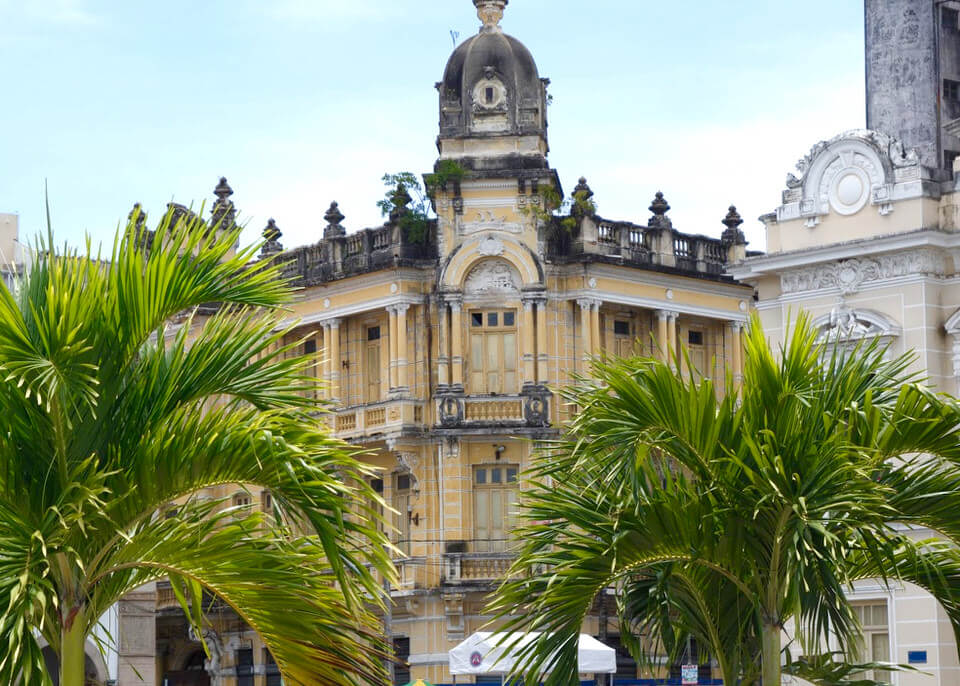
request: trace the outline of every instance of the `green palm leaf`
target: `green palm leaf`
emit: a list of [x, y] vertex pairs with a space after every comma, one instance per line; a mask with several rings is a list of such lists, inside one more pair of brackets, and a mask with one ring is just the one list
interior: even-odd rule
[[848, 652], [858, 643], [860, 627], [844, 593], [856, 580], [868, 577], [917, 583], [942, 603], [956, 630], [960, 625], [956, 560], [951, 544], [914, 540], [899, 533], [896, 523], [930, 527], [956, 544], [960, 539], [955, 513], [960, 471], [960, 413], [955, 402], [926, 390], [909, 372], [911, 357], [891, 357], [878, 342], [866, 342], [852, 349], [826, 348], [806, 316], [801, 316], [778, 352], [772, 349], [756, 320], [747, 332], [742, 386], [736, 392], [730, 379], [723, 394], [710, 381], [676, 371], [681, 367], [645, 358], [596, 360], [589, 376], [562, 393], [578, 410], [565, 437], [549, 446], [532, 470], [533, 489], [523, 496], [520, 557], [490, 607], [511, 631], [545, 631], [541, 641], [528, 649], [523, 670], [531, 681], [554, 664], [546, 679], [549, 684], [572, 683], [576, 674], [575, 638], [596, 594], [613, 587], [625, 642], [638, 659], [650, 661], [651, 645], [674, 657], [690, 635], [717, 657], [726, 682], [762, 677], [764, 684], [779, 684], [782, 628], [792, 621], [795, 641], [811, 656], [833, 639]]
[[[386, 645], [374, 612], [384, 601], [378, 575], [394, 576], [370, 478], [355, 449], [329, 437], [318, 415], [311, 361], [289, 356], [280, 308], [292, 298], [276, 264], [249, 263], [256, 247], [235, 251], [239, 230], [221, 231], [196, 219], [176, 220], [172, 211], [163, 219], [148, 251], [133, 220], [105, 262], [90, 254], [39, 246], [37, 261], [13, 293], [0, 287], [0, 603], [0, 683], [48, 684], [38, 640], [41, 636], [61, 654], [63, 686], [79, 683], [69, 667], [82, 659], [83, 639], [121, 596], [147, 582], [169, 577], [193, 624], [203, 623], [202, 604], [212, 594], [228, 604], [263, 637], [289, 683], [355, 684], [382, 681]], [[269, 516], [192, 495], [224, 483], [270, 491], [277, 510]]]

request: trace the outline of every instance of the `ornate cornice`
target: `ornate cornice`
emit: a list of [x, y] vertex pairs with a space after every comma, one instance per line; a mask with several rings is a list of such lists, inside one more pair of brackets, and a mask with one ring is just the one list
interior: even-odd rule
[[843, 296], [858, 292], [864, 284], [892, 278], [917, 274], [942, 277], [947, 275], [947, 263], [942, 252], [932, 248], [927, 247], [868, 258], [855, 258], [828, 262], [808, 267], [781, 272], [781, 291], [785, 294], [823, 289], [837, 288]]

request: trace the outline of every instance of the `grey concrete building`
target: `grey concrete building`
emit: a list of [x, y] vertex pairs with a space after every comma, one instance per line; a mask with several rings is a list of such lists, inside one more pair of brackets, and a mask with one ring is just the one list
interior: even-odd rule
[[952, 0], [865, 0], [865, 23], [867, 128], [891, 135], [901, 140], [907, 148], [917, 148], [922, 165], [938, 170], [937, 179], [950, 180], [953, 160], [960, 154], [960, 3]]

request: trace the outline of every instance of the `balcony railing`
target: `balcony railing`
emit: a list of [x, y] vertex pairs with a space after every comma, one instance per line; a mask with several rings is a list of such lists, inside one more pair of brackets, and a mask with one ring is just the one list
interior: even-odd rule
[[444, 570], [446, 583], [453, 584], [487, 583], [496, 582], [505, 578], [515, 557], [514, 553], [504, 552], [493, 553], [446, 553]]
[[437, 402], [437, 414], [440, 425], [444, 428], [464, 428], [492, 426], [517, 428], [524, 427], [549, 427], [549, 412], [550, 392], [543, 388], [524, 389], [522, 394], [481, 396], [442, 395]]
[[401, 429], [406, 426], [422, 426], [424, 417], [423, 402], [404, 400], [392, 400], [373, 404], [342, 409], [335, 412], [332, 426], [339, 437], [348, 439], [360, 437], [372, 433], [381, 433]]
[[428, 585], [426, 576], [429, 568], [428, 562], [425, 557], [407, 557], [393, 560], [397, 570], [398, 582], [393, 590], [408, 591], [423, 588]]
[[520, 398], [506, 400], [494, 398], [466, 398], [464, 410], [466, 422], [480, 422], [484, 423], [495, 422], [524, 422], [523, 404]]

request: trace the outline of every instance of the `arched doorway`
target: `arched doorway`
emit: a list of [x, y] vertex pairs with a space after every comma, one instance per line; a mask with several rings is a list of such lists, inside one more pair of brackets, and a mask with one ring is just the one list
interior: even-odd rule
[[[48, 645], [41, 650], [44, 658], [46, 668], [52, 679], [54, 686], [59, 686], [59, 660], [53, 648]], [[85, 655], [85, 664], [86, 686], [102, 686], [103, 682], [96, 666], [90, 655]]]
[[184, 662], [182, 667], [179, 671], [169, 672], [164, 675], [164, 682], [166, 686], [210, 686], [210, 678], [205, 669], [205, 652], [201, 649], [191, 653]]

